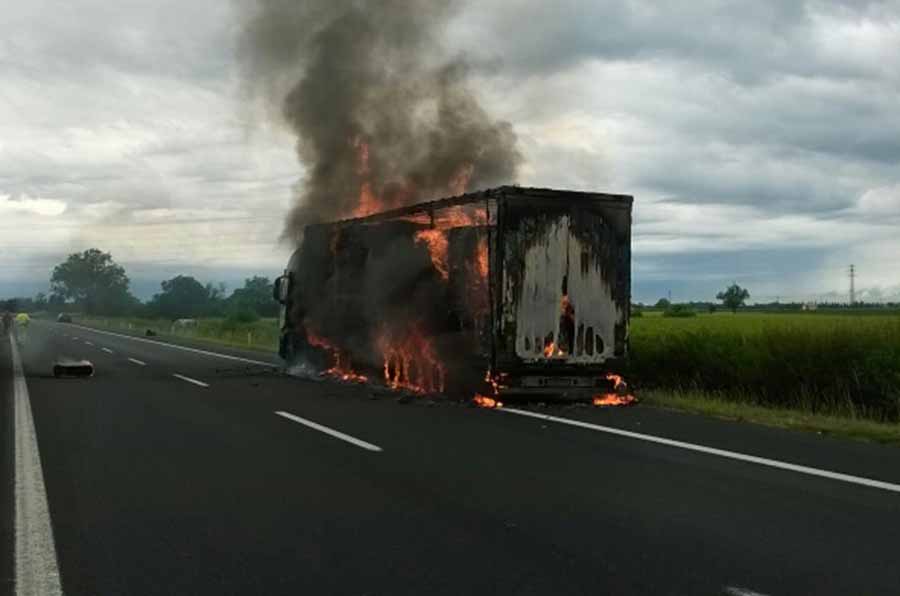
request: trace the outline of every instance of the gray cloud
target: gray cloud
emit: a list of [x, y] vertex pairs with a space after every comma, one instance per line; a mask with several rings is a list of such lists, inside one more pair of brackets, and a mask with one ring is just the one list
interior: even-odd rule
[[626, 61], [639, 60], [704, 63], [710, 71], [723, 74], [743, 83], [756, 83], [788, 74], [803, 76], [819, 75], [866, 78], [876, 72], [889, 70], [889, 66], [868, 64], [854, 59], [851, 51], [838, 57], [823, 55], [821, 45], [829, 39], [821, 36], [821, 27], [830, 22], [857, 23], [862, 20], [884, 23], [900, 19], [900, 9], [895, 2], [797, 1], [725, 2], [714, 0], [664, 4], [647, 0], [629, 2], [564, 0], [548, 3], [531, 0], [510, 0], [492, 5], [472, 2], [470, 10], [460, 19], [458, 36], [482, 42], [468, 46], [467, 50], [481, 55], [486, 62], [500, 58], [504, 67], [530, 74], [558, 72], [582, 61], [597, 59]]
[[[889, 297], [900, 280], [896, 234], [900, 181], [900, 5], [896, 1], [720, 2], [708, 0], [686, 3], [507, 0], [489, 3], [461, 0], [391, 20], [369, 10], [385, 35], [400, 35], [412, 21], [428, 35], [397, 41], [418, 51], [413, 62], [391, 57], [397, 69], [383, 81], [403, 80], [404, 69], [418, 63], [424, 72], [448, 63], [465, 65], [466, 95], [494, 121], [513, 123], [523, 156], [520, 182], [636, 194], [635, 284], [647, 299], [672, 286], [679, 298], [702, 297], [727, 277], [745, 277], [754, 295], [810, 295], [843, 291], [845, 268], [852, 259], [866, 275], [860, 286]], [[153, 276], [194, 267], [222, 280], [228, 270], [279, 270], [288, 248], [277, 244], [283, 218], [293, 204], [293, 184], [308, 177], [313, 159], [296, 160], [295, 138], [256, 91], [283, 99], [311, 64], [309, 22], [327, 22], [349, 3], [270, 1], [277, 18], [267, 20], [260, 54], [277, 69], [253, 68], [240, 44], [248, 3], [213, 0], [142, 2], [36, 0], [4, 7], [0, 48], [0, 196], [29, 201], [0, 210], [0, 284], [7, 288], [39, 285], [53, 259], [95, 243], [112, 252], [150, 288]], [[374, 102], [360, 121], [367, 129], [397, 113]], [[66, 212], [55, 214], [40, 200], [62, 201]]]

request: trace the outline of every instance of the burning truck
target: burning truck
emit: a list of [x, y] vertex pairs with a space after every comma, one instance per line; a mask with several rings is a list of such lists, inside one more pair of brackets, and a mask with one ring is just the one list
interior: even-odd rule
[[422, 393], [475, 394], [488, 405], [515, 398], [614, 401], [625, 395], [623, 381], [613, 373], [627, 355], [629, 334], [632, 196], [505, 186], [336, 222], [307, 225], [301, 244], [274, 289], [282, 308], [279, 353], [289, 366], [300, 366], [347, 381], [379, 380], [390, 388]]

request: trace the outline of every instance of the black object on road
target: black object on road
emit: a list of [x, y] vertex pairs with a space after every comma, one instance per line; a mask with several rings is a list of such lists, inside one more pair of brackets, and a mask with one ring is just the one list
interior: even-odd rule
[[91, 377], [94, 373], [94, 368], [92, 362], [85, 360], [79, 360], [59, 359], [53, 367], [53, 373], [55, 378], [72, 377], [80, 378], [83, 377]]

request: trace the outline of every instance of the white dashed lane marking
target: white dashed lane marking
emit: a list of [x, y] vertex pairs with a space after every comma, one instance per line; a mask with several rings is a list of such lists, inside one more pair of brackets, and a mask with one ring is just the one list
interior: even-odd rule
[[375, 445], [320, 424], [283, 411], [276, 411], [275, 414], [279, 416], [292, 421], [339, 439], [366, 450], [374, 452], [381, 452], [383, 449]]
[[209, 384], [203, 382], [186, 376], [181, 375], [177, 373], [172, 375], [179, 379], [198, 386], [206, 388], [209, 387]]

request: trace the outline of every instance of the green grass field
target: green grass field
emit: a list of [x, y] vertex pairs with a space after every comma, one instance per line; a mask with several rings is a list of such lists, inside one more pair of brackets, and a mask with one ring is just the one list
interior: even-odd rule
[[894, 422], [900, 419], [900, 313], [889, 312], [876, 315], [825, 313], [717, 313], [682, 319], [662, 317], [657, 313], [645, 312], [643, 317], [633, 319], [631, 330], [631, 358], [627, 375], [638, 388], [706, 394], [717, 400], [796, 410], [804, 412]]
[[278, 346], [278, 319], [263, 319], [250, 323], [236, 323], [223, 318], [215, 318], [197, 319], [197, 327], [180, 328], [174, 327], [171, 321], [159, 319], [121, 318], [77, 316], [75, 322], [99, 328], [133, 333], [144, 334], [148, 329], [160, 336], [206, 341], [238, 347], [275, 352]]

